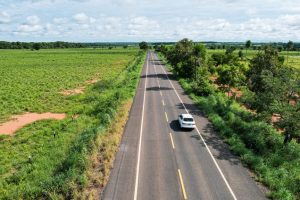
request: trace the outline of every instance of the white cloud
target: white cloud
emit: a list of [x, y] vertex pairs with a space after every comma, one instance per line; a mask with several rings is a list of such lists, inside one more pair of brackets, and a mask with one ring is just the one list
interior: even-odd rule
[[38, 16], [32, 15], [34, 16], [29, 16], [26, 18], [26, 22], [18, 26], [17, 31], [15, 31], [15, 35], [29, 35], [33, 33], [40, 34], [41, 34], [44, 28], [40, 23], [40, 18]]
[[38, 25], [40, 22], [40, 18], [39, 17], [34, 15], [35, 16], [29, 16], [28, 15], [26, 24], [29, 25]]
[[[254, 41], [275, 41], [300, 40], [300, 5], [298, 0], [267, 0], [263, 1], [255, 0], [189, 0], [183, 1], [175, 0], [93, 0], [11, 0], [0, 1], [0, 21], [0, 37], [4, 39], [13, 40], [31, 39], [43, 41], [45, 37], [54, 41], [59, 36], [60, 40], [77, 41], [138, 41], [142, 40], [155, 41], [175, 41], [187, 36], [194, 40], [243, 41], [250, 39]], [[10, 36], [13, 30], [18, 36]], [[20, 39], [19, 35], [27, 35]], [[33, 15], [28, 17], [27, 12]]]
[[42, 26], [37, 24], [38, 25], [32, 25], [22, 24], [24, 25], [20, 25], [18, 29], [19, 32], [35, 32], [42, 31], [43, 29], [43, 27]]
[[5, 11], [0, 11], [0, 24], [4, 24], [12, 22], [11, 21], [11, 16]]
[[146, 18], [148, 17], [141, 16], [139, 17], [135, 17], [131, 19], [128, 26], [129, 32], [132, 35], [147, 35], [156, 34], [158, 31], [160, 27], [159, 23], [157, 21]]
[[96, 28], [98, 30], [103, 32], [101, 33], [115, 33], [121, 31], [122, 31], [122, 20], [120, 18], [110, 17], [101, 17], [101, 18], [97, 20], [97, 24], [98, 24]]
[[66, 24], [70, 21], [66, 18], [56, 17], [53, 19], [53, 22], [56, 24]]
[[74, 14], [73, 19], [79, 24], [88, 24], [93, 23], [97, 20], [95, 18], [87, 16], [85, 13], [79, 13], [75, 15]]

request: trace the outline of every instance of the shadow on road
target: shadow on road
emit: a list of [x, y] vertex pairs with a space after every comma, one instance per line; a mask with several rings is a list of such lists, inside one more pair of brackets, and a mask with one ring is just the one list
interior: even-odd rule
[[149, 74], [146, 76], [147, 75], [142, 75], [141, 78], [157, 78], [161, 79], [166, 80], [167, 78], [165, 74]]
[[[216, 150], [214, 155], [216, 159], [221, 160], [225, 160], [229, 161], [232, 165], [236, 165], [240, 163], [238, 157], [231, 153], [229, 147], [218, 135], [210, 122], [203, 119], [206, 119], [204, 115], [195, 104], [190, 104], [184, 103], [185, 107], [189, 110], [190, 114], [200, 117], [201, 121], [197, 123], [200, 132], [207, 145], [211, 148], [215, 150]], [[196, 140], [200, 142], [198, 143], [204, 147], [206, 147], [205, 146], [197, 132], [197, 134], [190, 135], [191, 138]], [[185, 110], [184, 109], [183, 105], [180, 103], [175, 106], [179, 109]], [[177, 128], [175, 123], [173, 126], [174, 130], [174, 131], [178, 130], [179, 126], [177, 121]], [[172, 125], [171, 123], [171, 127], [172, 129]]]
[[174, 132], [174, 133], [178, 132], [176, 133], [185, 132], [190, 132], [193, 130], [189, 129], [182, 129], [179, 124], [178, 120], [174, 120], [170, 123], [170, 127]]
[[145, 90], [150, 91], [154, 91], [167, 90], [173, 90], [173, 88], [165, 87], [159, 87], [161, 88], [157, 87], [150, 87]]
[[[233, 155], [230, 151], [228, 145], [222, 141], [216, 133], [211, 123], [207, 123], [203, 128], [199, 127], [199, 130], [204, 140], [209, 147], [217, 151], [217, 155], [214, 150], [214, 152], [212, 152], [215, 158], [219, 160], [227, 160], [232, 165], [238, 165], [240, 162], [237, 156]], [[198, 134], [195, 134], [190, 137], [194, 139], [195, 139], [201, 143], [202, 147], [206, 147], [205, 146], [200, 137]]]
[[150, 63], [153, 65], [161, 65], [162, 64], [160, 60], [158, 60], [152, 59], [154, 60], [150, 60]]

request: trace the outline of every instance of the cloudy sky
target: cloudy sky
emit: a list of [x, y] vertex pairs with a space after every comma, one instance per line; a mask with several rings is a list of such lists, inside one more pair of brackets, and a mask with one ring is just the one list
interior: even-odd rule
[[81, 42], [124, 41], [176, 41], [185, 37], [198, 41], [244, 41], [248, 39], [267, 42], [274, 41], [300, 41], [300, 5], [299, 0], [179, 0], [0, 0], [0, 40], [15, 41], [55, 41], [59, 40]]

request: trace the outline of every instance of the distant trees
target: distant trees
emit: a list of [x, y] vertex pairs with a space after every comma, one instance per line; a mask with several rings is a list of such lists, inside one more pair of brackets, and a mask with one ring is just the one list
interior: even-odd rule
[[32, 49], [36, 50], [40, 50], [41, 48], [41, 44], [39, 43], [34, 43], [32, 47]]
[[252, 43], [251, 40], [247, 40], [245, 44], [246, 52], [246, 59], [247, 57], [247, 50], [251, 47]]
[[139, 44], [140, 49], [145, 50], [147, 50], [149, 47], [147, 42], [144, 41], [140, 43]]
[[292, 41], [288, 41], [287, 46], [287, 61], [288, 63], [289, 51], [291, 51], [292, 50], [294, 45]]
[[0, 49], [36, 49], [38, 46], [40, 50], [41, 49], [45, 49], [64, 48], [81, 48], [89, 46], [87, 44], [79, 43], [71, 43], [58, 41], [56, 42], [35, 42], [37, 43], [31, 42], [12, 42], [0, 41]]

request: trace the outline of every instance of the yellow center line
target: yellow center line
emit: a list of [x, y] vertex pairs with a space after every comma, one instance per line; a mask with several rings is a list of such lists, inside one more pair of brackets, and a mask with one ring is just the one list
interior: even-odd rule
[[175, 147], [172, 135], [170, 132], [170, 136], [173, 149], [175, 149]]
[[178, 172], [180, 180], [182, 190], [183, 194], [184, 200], [187, 200], [187, 194], [186, 193], [184, 184], [180, 169], [178, 169]]
[[165, 111], [165, 116], [168, 123], [168, 117], [166, 112]]

